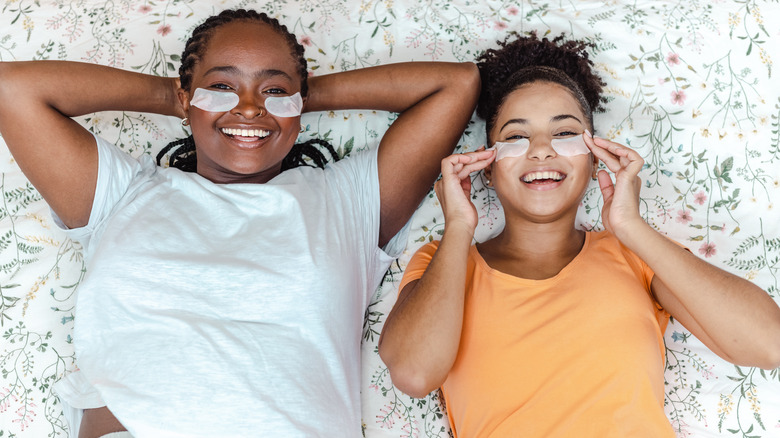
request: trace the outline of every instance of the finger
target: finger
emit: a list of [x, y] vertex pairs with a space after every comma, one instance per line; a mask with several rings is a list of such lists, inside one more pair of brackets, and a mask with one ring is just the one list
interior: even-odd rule
[[593, 137], [593, 144], [599, 149], [592, 149], [597, 157], [601, 159], [610, 170], [616, 173], [621, 169], [625, 169], [636, 176], [644, 164], [644, 161], [640, 154], [632, 149], [612, 141], [598, 137]]
[[472, 173], [479, 171], [489, 166], [493, 162], [495, 155], [491, 155], [484, 159], [481, 159], [465, 165], [458, 171], [458, 175], [460, 179], [466, 178]]
[[599, 186], [605, 203], [612, 199], [615, 190], [614, 185], [608, 173], [604, 170], [600, 170], [597, 175]]
[[640, 154], [631, 148], [621, 144], [599, 137], [594, 137], [593, 140], [596, 145], [608, 151], [617, 157], [625, 158], [630, 161], [643, 160]]
[[434, 184], [434, 191], [440, 203], [441, 203], [442, 197], [442, 189], [441, 187], [443, 183], [441, 179], [437, 180]]
[[472, 159], [470, 155], [466, 154], [453, 154], [442, 159], [441, 164], [441, 172], [443, 177], [454, 174], [466, 163], [470, 162]]
[[594, 155], [605, 164], [605, 166], [614, 172], [620, 168], [620, 163], [618, 158], [607, 149], [595, 142], [596, 137], [592, 137], [588, 135], [582, 134], [586, 144]]

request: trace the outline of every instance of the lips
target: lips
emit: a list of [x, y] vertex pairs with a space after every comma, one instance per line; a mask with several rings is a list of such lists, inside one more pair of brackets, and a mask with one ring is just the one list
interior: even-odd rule
[[231, 137], [240, 141], [254, 141], [268, 137], [272, 133], [269, 131], [258, 129], [227, 128], [221, 128], [221, 132]]
[[542, 184], [558, 182], [564, 179], [565, 175], [557, 171], [533, 171], [527, 173], [521, 177], [522, 181], [528, 184]]

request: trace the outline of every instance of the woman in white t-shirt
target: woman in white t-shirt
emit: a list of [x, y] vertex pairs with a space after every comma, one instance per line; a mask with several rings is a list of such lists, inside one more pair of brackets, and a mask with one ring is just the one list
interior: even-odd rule
[[[62, 399], [83, 414], [79, 437], [98, 437], [126, 430], [136, 436], [360, 436], [359, 356], [360, 330], [369, 293], [376, 287], [402, 239], [393, 241], [437, 176], [440, 160], [452, 151], [475, 107], [480, 79], [473, 63], [401, 63], [309, 78], [301, 44], [276, 20], [250, 10], [223, 11], [195, 29], [183, 52], [180, 80], [154, 77], [96, 65], [49, 61], [0, 63], [0, 131], [22, 170], [46, 200], [59, 224], [84, 244], [89, 273], [79, 288], [74, 334], [79, 372], [66, 377], [56, 388]], [[326, 159], [308, 145], [295, 145], [302, 111], [374, 109], [401, 113], [377, 148], [320, 168], [305, 167], [302, 153], [322, 165]], [[180, 116], [192, 130], [192, 138], [172, 145], [170, 167], [158, 167], [149, 158], [133, 159], [108, 142], [92, 135], [70, 117], [106, 110], [138, 111]]]

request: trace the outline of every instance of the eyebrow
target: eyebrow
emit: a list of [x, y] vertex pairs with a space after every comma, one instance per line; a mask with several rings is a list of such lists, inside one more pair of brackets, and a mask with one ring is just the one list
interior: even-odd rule
[[[265, 69], [253, 73], [252, 76], [255, 78], [261, 78], [281, 76], [292, 81], [292, 77], [284, 71], [275, 69]], [[232, 74], [243, 75], [244, 73], [243, 71], [234, 66], [217, 66], [211, 68], [205, 72], [204, 77], [212, 73], [221, 72]]]
[[[573, 115], [569, 114], [560, 114], [562, 115], [557, 115], [551, 118], [549, 122], [557, 122], [568, 119], [574, 119], [582, 124], [583, 122], [577, 117]], [[510, 124], [527, 124], [529, 120], [521, 118], [514, 119], [510, 119], [500, 128], [499, 132], [503, 131], [506, 126]]]

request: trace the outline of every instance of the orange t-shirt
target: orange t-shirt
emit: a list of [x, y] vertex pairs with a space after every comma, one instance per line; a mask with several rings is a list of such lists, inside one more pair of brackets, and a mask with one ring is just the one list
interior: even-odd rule
[[[675, 437], [674, 432], [663, 410], [665, 353], [663, 335], [669, 317], [649, 292], [653, 273], [647, 265], [608, 232], [587, 233], [583, 249], [557, 276], [543, 280], [531, 280], [515, 277], [490, 268], [473, 245], [468, 258], [464, 320], [458, 356], [442, 388], [451, 426], [456, 437], [621, 437]], [[438, 241], [419, 249], [407, 267], [400, 288], [421, 277], [438, 246]]]

